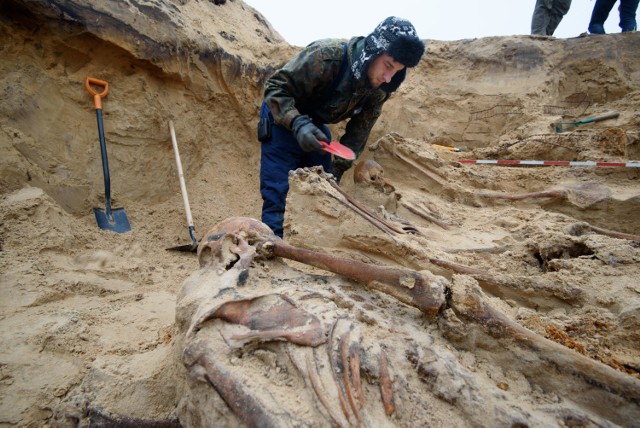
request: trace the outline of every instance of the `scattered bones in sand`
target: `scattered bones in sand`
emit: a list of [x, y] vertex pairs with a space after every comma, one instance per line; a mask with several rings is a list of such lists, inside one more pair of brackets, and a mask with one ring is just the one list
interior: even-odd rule
[[[395, 352], [389, 354], [381, 344], [364, 344], [355, 321], [335, 317], [330, 330], [311, 309], [300, 306], [309, 298], [289, 291], [242, 297], [237, 294], [251, 294], [250, 278], [253, 270], [263, 271], [274, 258], [285, 258], [330, 271], [393, 297], [421, 311], [459, 349], [487, 348], [513, 370], [520, 370], [528, 379], [571, 399], [560, 408], [543, 410], [541, 415], [528, 415], [533, 419], [547, 415], [567, 421], [576, 419], [598, 425], [607, 419], [623, 425], [639, 418], [640, 381], [545, 338], [523, 327], [493, 307], [474, 279], [467, 275], [454, 275], [451, 282], [429, 273], [374, 265], [292, 246], [273, 235], [269, 229], [257, 220], [245, 218], [229, 218], [210, 231], [198, 250], [201, 271], [185, 284], [178, 303], [178, 316], [185, 332], [183, 343], [183, 361], [197, 390], [187, 399], [203, 401], [193, 394], [213, 394], [221, 398], [231, 412], [241, 421], [248, 424], [281, 425], [285, 420], [294, 425], [300, 416], [283, 409], [273, 395], [258, 393], [242, 375], [228, 369], [223, 361], [240, 352], [248, 352], [273, 343], [282, 343], [284, 354], [267, 347], [278, 355], [287, 355], [290, 361], [279, 365], [292, 364], [321, 407], [316, 409], [328, 422], [340, 426], [372, 425], [374, 421], [385, 424], [380, 418], [383, 413], [388, 418], [398, 412], [396, 394], [406, 395], [402, 382], [394, 382], [389, 370], [396, 364], [404, 364]], [[425, 381], [444, 378], [446, 372], [424, 359], [425, 348], [412, 340], [404, 354]], [[475, 400], [452, 390], [447, 392], [449, 399], [458, 400], [467, 412], [477, 412]], [[363, 390], [361, 376], [378, 385], [378, 396], [374, 400], [370, 387]], [[472, 379], [463, 376], [460, 380], [478, 393]], [[513, 410], [506, 417], [510, 423], [521, 422]], [[204, 286], [214, 298], [198, 299]], [[374, 358], [363, 349], [376, 349]], [[318, 352], [318, 346], [327, 346], [326, 352]], [[314, 294], [328, 296], [325, 291], [317, 290]], [[183, 402], [183, 409], [194, 408]]]

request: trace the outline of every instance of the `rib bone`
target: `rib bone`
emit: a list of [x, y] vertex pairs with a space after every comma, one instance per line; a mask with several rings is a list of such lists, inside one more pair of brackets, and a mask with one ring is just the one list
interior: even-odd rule
[[388, 416], [394, 413], [396, 409], [393, 391], [393, 385], [391, 377], [388, 370], [388, 361], [383, 348], [381, 348], [379, 355], [379, 376], [381, 396], [385, 411]]

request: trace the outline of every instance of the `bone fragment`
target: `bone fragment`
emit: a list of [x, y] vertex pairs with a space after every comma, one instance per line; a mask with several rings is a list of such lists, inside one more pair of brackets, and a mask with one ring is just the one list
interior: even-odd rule
[[440, 172], [432, 169], [426, 166], [422, 165], [403, 155], [396, 150], [391, 149], [384, 143], [383, 146], [390, 154], [416, 169], [422, 173], [435, 182], [442, 186], [446, 186], [446, 179], [441, 176]]
[[423, 210], [415, 206], [408, 203], [402, 202], [402, 204], [406, 209], [415, 214], [437, 225], [446, 230], [449, 230], [449, 226], [444, 222], [427, 213]]
[[389, 416], [394, 413], [396, 409], [393, 393], [393, 384], [388, 369], [388, 362], [385, 351], [381, 348], [379, 355], [379, 377], [381, 396], [386, 414]]
[[359, 424], [362, 422], [362, 417], [360, 413], [359, 409], [354, 399], [354, 395], [351, 386], [350, 376], [349, 375], [350, 367], [348, 359], [349, 354], [348, 351], [348, 347], [350, 335], [350, 331], [349, 330], [341, 336], [340, 343], [340, 353], [342, 362], [343, 370], [343, 380], [346, 392], [347, 397], [352, 410]]
[[402, 231], [405, 233], [409, 233], [423, 235], [420, 231], [407, 220], [394, 214], [389, 212], [385, 209], [384, 205], [380, 205], [378, 208], [381, 216], [385, 219], [389, 219], [395, 222], [402, 224]]
[[360, 375], [360, 348], [357, 342], [353, 342], [349, 348], [349, 359], [351, 375], [352, 384], [354, 389], [354, 393], [358, 401], [360, 408], [364, 407], [365, 403], [365, 398]]
[[317, 346], [325, 342], [324, 330], [319, 319], [313, 315], [295, 306], [290, 300], [278, 294], [272, 294], [249, 299], [230, 301], [203, 313], [192, 326], [189, 335], [200, 329], [205, 322], [212, 319], [221, 319], [230, 323], [244, 325], [252, 330], [250, 334], [233, 336], [234, 339], [260, 338], [264, 340], [281, 339], [294, 343], [306, 346]]

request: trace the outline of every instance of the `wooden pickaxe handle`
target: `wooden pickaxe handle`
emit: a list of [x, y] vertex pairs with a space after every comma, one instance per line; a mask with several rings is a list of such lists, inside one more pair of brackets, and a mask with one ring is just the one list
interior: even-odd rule
[[582, 124], [601, 121], [614, 118], [616, 118], [621, 114], [617, 111], [612, 112], [608, 113], [602, 115], [582, 120], [576, 122], [576, 124]]

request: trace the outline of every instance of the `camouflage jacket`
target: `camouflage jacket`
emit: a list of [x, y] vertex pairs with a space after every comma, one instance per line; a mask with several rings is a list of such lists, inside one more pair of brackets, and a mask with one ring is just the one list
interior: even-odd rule
[[363, 151], [370, 132], [381, 112], [382, 106], [388, 97], [387, 91], [371, 88], [365, 69], [360, 80], [356, 80], [351, 71], [351, 65], [361, 52], [364, 45], [364, 37], [355, 37], [348, 41], [347, 54], [347, 62], [342, 78], [333, 91], [334, 81], [338, 76], [344, 55], [343, 41], [336, 39], [320, 40], [312, 43], [303, 49], [300, 53], [272, 75], [265, 84], [265, 100], [277, 124], [290, 129], [293, 119], [300, 114], [308, 114], [317, 124], [336, 123], [349, 119], [340, 143], [352, 148], [358, 157]]

